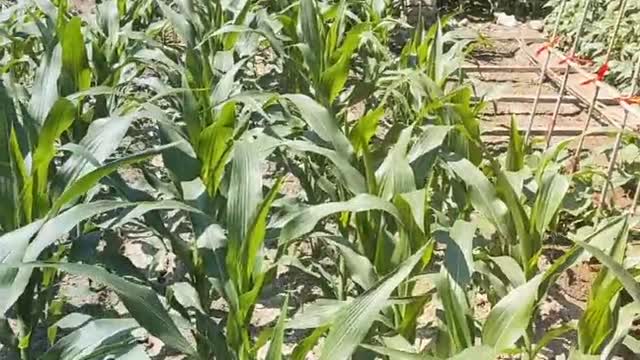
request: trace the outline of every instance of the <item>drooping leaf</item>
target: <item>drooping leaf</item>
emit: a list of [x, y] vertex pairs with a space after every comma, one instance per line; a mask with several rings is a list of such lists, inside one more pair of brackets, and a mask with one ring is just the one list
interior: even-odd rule
[[[84, 138], [80, 141], [80, 145], [99, 163], [103, 162], [114, 152], [121, 142], [134, 119], [139, 115], [136, 114], [121, 116], [116, 116], [94, 120], [90, 125]], [[74, 153], [61, 167], [54, 182], [54, 194], [60, 194], [68, 185], [96, 168], [96, 164], [93, 164], [91, 160], [79, 153]]]
[[[30, 240], [40, 229], [43, 223], [41, 219], [30, 224], [7, 233], [0, 236], [0, 264], [21, 262]], [[0, 317], [3, 317], [23, 290], [21, 288], [19, 294], [17, 289], [20, 285], [13, 282], [18, 272], [15, 268], [0, 268]]]
[[290, 219], [284, 226], [280, 235], [280, 244], [283, 245], [299, 237], [312, 231], [318, 222], [325, 217], [340, 212], [359, 212], [373, 210], [381, 210], [386, 212], [393, 216], [400, 221], [401, 217], [397, 210], [393, 204], [373, 195], [365, 194], [360, 194], [347, 201], [327, 203], [309, 207], [303, 210]]
[[578, 245], [586, 250], [594, 256], [615, 275], [636, 303], [640, 304], [640, 284], [635, 279], [623, 266], [601, 250], [594, 246], [582, 241], [575, 241], [577, 245]]
[[442, 145], [447, 135], [453, 127], [441, 125], [439, 126], [433, 125], [429, 125], [422, 128], [422, 133], [408, 152], [408, 161], [413, 162], [422, 156], [432, 151]]
[[177, 145], [175, 144], [170, 144], [161, 146], [116, 160], [92, 171], [83, 176], [74, 182], [57, 198], [52, 207], [51, 212], [56, 213], [66, 204], [80, 196], [84, 195], [104, 177], [110, 174], [123, 166], [142, 161], [154, 155], [162, 153], [163, 151]]
[[367, 334], [377, 314], [384, 308], [386, 301], [394, 290], [411, 272], [415, 266], [420, 260], [427, 247], [424, 247], [406, 260], [397, 268], [386, 276], [374, 287], [355, 299], [339, 312], [337, 319], [332, 325], [323, 346], [321, 360], [336, 359], [344, 359], [350, 356]]
[[132, 319], [98, 319], [89, 322], [85, 325], [62, 338], [53, 345], [40, 359], [47, 360], [90, 358], [92, 356], [115, 356], [123, 353], [138, 345], [136, 339], [131, 335], [131, 331], [138, 327], [137, 322]]
[[373, 265], [366, 256], [360, 254], [349, 244], [341, 238], [337, 237], [325, 237], [324, 239], [330, 244], [336, 247], [341, 254], [347, 269], [351, 275], [353, 281], [366, 290], [372, 287], [377, 281], [377, 276]]
[[331, 143], [336, 151], [342, 156], [348, 159], [353, 153], [353, 149], [348, 139], [340, 129], [336, 120], [327, 109], [306, 95], [297, 94], [282, 95], [294, 104], [300, 112], [302, 118], [321, 139]]
[[195, 348], [184, 338], [158, 298], [155, 292], [149, 288], [128, 281], [116, 275], [112, 274], [100, 267], [92, 265], [68, 263], [35, 263], [0, 265], [0, 267], [13, 267], [18, 266], [22, 269], [38, 267], [58, 269], [79, 276], [86, 276], [97, 282], [107, 285], [117, 294], [133, 318], [150, 333], [162, 340], [164, 344], [187, 355], [196, 355]]
[[468, 188], [469, 200], [480, 214], [488, 219], [497, 229], [502, 236], [507, 239], [511, 239], [512, 235], [510, 228], [508, 209], [502, 200], [498, 197], [495, 189], [491, 183], [483, 173], [469, 161], [464, 158], [452, 156], [447, 156], [446, 159], [448, 164], [455, 174], [463, 180]]
[[331, 323], [336, 319], [336, 315], [350, 302], [331, 299], [327, 299], [321, 298], [311, 303], [307, 304], [296, 313], [287, 323], [287, 328], [294, 329], [305, 329], [318, 328], [331, 325]]
[[341, 156], [338, 152], [318, 146], [306, 141], [290, 141], [285, 143], [285, 145], [295, 150], [300, 151], [318, 154], [327, 158], [336, 166], [337, 174], [346, 187], [355, 194], [365, 193], [367, 189], [366, 185], [366, 181], [363, 175], [355, 168], [350, 164], [348, 160]]

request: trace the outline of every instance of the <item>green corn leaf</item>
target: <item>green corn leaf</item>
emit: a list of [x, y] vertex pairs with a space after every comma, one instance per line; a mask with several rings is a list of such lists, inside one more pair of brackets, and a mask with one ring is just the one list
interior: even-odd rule
[[341, 130], [336, 120], [327, 109], [306, 95], [296, 94], [288, 94], [282, 96], [292, 102], [298, 109], [303, 119], [320, 138], [331, 143], [336, 151], [342, 156], [349, 159], [353, 153], [353, 149], [348, 139]]
[[279, 317], [274, 329], [269, 348], [265, 360], [282, 360], [282, 346], [284, 341], [285, 321], [287, 317], [288, 303], [288, 296], [286, 296], [283, 305], [282, 305]]
[[488, 258], [494, 263], [497, 268], [496, 270], [500, 271], [504, 278], [508, 279], [508, 284], [514, 288], [518, 287], [526, 282], [526, 278], [523, 270], [518, 262], [513, 258], [509, 256], [497, 256]]
[[[121, 116], [116, 116], [95, 120], [90, 124], [86, 134], [79, 144], [99, 163], [103, 162], [114, 152], [121, 142], [134, 119], [140, 115], [136, 114]], [[70, 157], [59, 170], [54, 182], [54, 194], [60, 195], [67, 186], [96, 168], [96, 164], [92, 163], [91, 159], [79, 153], [74, 153]]]
[[60, 339], [43, 355], [38, 359], [43, 360], [69, 360], [83, 358], [90, 358], [94, 356], [105, 356], [117, 359], [119, 355], [125, 354], [135, 347], [140, 346], [130, 332], [139, 326], [133, 319], [97, 319], [89, 322], [85, 325]]
[[159, 125], [160, 138], [163, 144], [179, 142], [177, 146], [162, 153], [163, 163], [171, 173], [175, 181], [182, 183], [183, 186], [191, 185], [196, 188], [195, 182], [200, 182], [196, 187], [205, 186], [198, 177], [201, 175], [201, 164], [196, 155], [196, 153], [190, 142], [186, 141], [187, 137], [183, 135], [180, 129], [167, 122], [161, 121]]
[[317, 7], [315, 0], [301, 0], [299, 4], [299, 17], [298, 22], [300, 25], [300, 37], [305, 46], [312, 51], [307, 51], [307, 62], [310, 69], [312, 77], [316, 79], [320, 79], [320, 75], [324, 65], [324, 62], [322, 57], [325, 52], [324, 47], [323, 34]]
[[[8, 263], [8, 259], [19, 259], [23, 262], [35, 261], [44, 250], [69, 231], [79, 223], [98, 214], [130, 206], [131, 203], [116, 201], [100, 201], [74, 207], [54, 218], [45, 222], [39, 229], [38, 235], [29, 244], [28, 242], [33, 235], [33, 224], [29, 225], [23, 229], [32, 229], [27, 232], [23, 232], [19, 229], [11, 233], [10, 239], [14, 240], [14, 244], [10, 247], [12, 254], [4, 263]], [[0, 313], [4, 313], [18, 298], [24, 290], [31, 274], [31, 269], [22, 268], [7, 277], [3, 277], [0, 283], [0, 294], [4, 294], [0, 299]]]
[[232, 66], [218, 81], [211, 95], [211, 99], [213, 106], [221, 104], [230, 99], [234, 92], [234, 90], [238, 90], [238, 85], [235, 79], [236, 76], [239, 71], [244, 65], [247, 62], [248, 58], [239, 61]]
[[103, 33], [107, 35], [106, 47], [110, 55], [115, 49], [114, 49], [117, 45], [120, 28], [120, 17], [118, 0], [108, 0], [97, 6], [97, 21]]
[[[45, 221], [39, 220], [30, 224], [7, 233], [0, 236], [0, 264], [14, 263], [21, 262], [31, 239], [40, 229]], [[16, 268], [0, 268], [0, 319], [7, 312], [21, 293], [25, 284], [21, 284], [13, 281], [17, 274]]]
[[253, 147], [251, 143], [246, 141], [237, 142], [233, 156], [230, 183], [234, 185], [234, 191], [229, 191], [228, 207], [227, 214], [228, 238], [230, 243], [242, 244], [248, 237], [253, 223], [259, 211], [259, 207], [262, 200], [262, 179], [260, 166], [262, 160], [255, 155]]
[[617, 315], [618, 321], [615, 327], [615, 332], [601, 353], [603, 358], [609, 358], [614, 351], [616, 346], [621, 343], [633, 327], [633, 324], [640, 314], [640, 303], [632, 302], [622, 307]]
[[303, 360], [307, 359], [307, 355], [313, 348], [317, 343], [322, 335], [328, 330], [327, 326], [323, 327], [318, 327], [308, 336], [301, 342], [295, 347], [291, 355], [291, 360]]
[[537, 303], [538, 295], [538, 289], [543, 279], [542, 274], [539, 274], [524, 284], [518, 287], [509, 293], [498, 302], [491, 310], [484, 325], [482, 332], [483, 343], [492, 347], [497, 351], [503, 351], [512, 347], [524, 334], [532, 318], [533, 311]]
[[347, 201], [327, 203], [309, 207], [303, 210], [291, 218], [284, 226], [280, 234], [280, 244], [283, 245], [312, 231], [318, 222], [325, 217], [334, 214], [342, 212], [360, 212], [374, 210], [381, 210], [386, 212], [393, 216], [400, 222], [401, 218], [400, 214], [393, 204], [378, 197], [367, 194], [360, 194]]
[[474, 325], [470, 318], [471, 312], [466, 293], [466, 287], [470, 281], [473, 270], [472, 243], [476, 227], [470, 223], [458, 220], [454, 223], [446, 243], [447, 248], [441, 273], [436, 284], [444, 311], [446, 328], [452, 343], [452, 352], [456, 353], [473, 345], [474, 337]]
[[159, 6], [166, 18], [171, 24], [177, 33], [187, 45], [187, 46], [191, 48], [195, 46], [196, 44], [195, 36], [193, 27], [185, 15], [179, 13], [175, 11], [168, 5], [162, 0], [157, 0], [156, 2]]
[[11, 154], [11, 140], [14, 124], [17, 120], [13, 99], [9, 95], [5, 87], [3, 82], [0, 81], [0, 106], [3, 108], [0, 112], [0, 201], [3, 205], [0, 208], [0, 224], [5, 232], [15, 229], [19, 224], [19, 193], [17, 179], [16, 165]]
[[583, 248], [595, 257], [614, 274], [636, 303], [640, 304], [640, 284], [635, 279], [621, 264], [617, 262], [603, 251], [592, 245], [582, 241], [575, 241], [577, 245]]
[[[611, 336], [614, 331], [615, 321], [610, 303], [617, 295], [620, 289], [613, 289], [591, 288], [599, 293], [600, 298], [590, 298], [585, 311], [582, 315], [578, 323], [578, 348], [584, 354], [598, 354], [604, 346], [607, 339]], [[613, 308], [617, 311], [617, 306]]]
[[119, 159], [96, 169], [83, 176], [69, 186], [55, 201], [51, 209], [52, 213], [57, 213], [64, 205], [85, 194], [98, 183], [101, 179], [115, 171], [120, 167], [142, 161], [154, 155], [162, 153], [165, 150], [175, 146], [175, 143], [162, 146]]
[[284, 143], [285, 146], [298, 151], [307, 152], [317, 154], [325, 157], [335, 165], [338, 177], [345, 187], [355, 194], [359, 194], [367, 192], [366, 180], [363, 175], [342, 156], [337, 152], [326, 148], [315, 145], [307, 141], [289, 141]]
[[512, 186], [506, 175], [499, 168], [496, 169], [497, 177], [496, 190], [509, 209], [518, 238], [518, 243], [520, 248], [521, 266], [528, 278], [537, 267], [537, 261], [539, 252], [541, 248], [541, 238], [538, 232], [531, 233], [531, 225], [529, 217], [524, 208], [517, 193]]
[[355, 283], [359, 285], [366, 290], [374, 286], [378, 279], [373, 265], [367, 257], [360, 254], [349, 244], [340, 237], [323, 237], [330, 244], [336, 247], [344, 259], [345, 265]]
[[397, 142], [389, 151], [386, 158], [376, 171], [375, 175], [379, 184], [379, 196], [386, 200], [390, 200], [395, 194], [407, 193], [416, 190], [414, 174], [407, 158], [407, 150], [412, 133], [413, 128], [411, 126], [402, 130]]
[[36, 205], [39, 215], [43, 215], [49, 206], [48, 200], [49, 196], [48, 191], [48, 177], [50, 164], [56, 154], [55, 143], [62, 133], [70, 127], [75, 118], [75, 106], [68, 99], [60, 98], [53, 106], [42, 126], [38, 140], [38, 144], [34, 152], [33, 165], [35, 172], [37, 191], [36, 197], [37, 201]]
[[268, 194], [260, 206], [251, 226], [249, 233], [244, 245], [244, 253], [240, 261], [245, 260], [246, 271], [245, 275], [248, 278], [252, 276], [254, 272], [260, 270], [256, 268], [257, 258], [263, 247], [267, 228], [267, 217], [274, 201], [279, 194], [279, 191], [282, 184], [282, 178], [279, 178], [272, 187]]
[[62, 72], [61, 76], [64, 95], [68, 95], [75, 92], [88, 89], [91, 85], [91, 78], [92, 74], [87, 57], [83, 36], [81, 31], [82, 21], [80, 17], [74, 17], [69, 20], [65, 26], [61, 37], [62, 55]]
[[542, 236], [547, 230], [553, 219], [560, 209], [563, 200], [569, 188], [570, 184], [569, 178], [554, 171], [549, 171], [542, 176], [542, 182], [538, 191], [534, 205], [531, 211], [531, 222], [532, 230], [536, 231], [538, 236]]
[[[578, 323], [578, 349], [585, 354], [600, 354], [606, 342], [611, 336], [615, 330], [616, 320], [613, 315], [619, 311], [618, 294], [622, 287], [617, 277], [607, 267], [603, 267], [599, 272], [592, 284], [586, 308]], [[625, 254], [627, 247], [628, 229], [624, 228], [619, 235], [615, 237], [609, 253], [613, 261], [620, 264], [624, 261]]]
[[[162, 340], [164, 344], [187, 355], [196, 355], [195, 349], [182, 335], [158, 298], [155, 292], [149, 288], [128, 281], [97, 266], [71, 263], [34, 263], [16, 264], [23, 269], [31, 269], [35, 267], [58, 269], [75, 275], [88, 277], [94, 281], [109, 286], [119, 297], [133, 318], [150, 333]], [[0, 265], [0, 267], [13, 266], [9, 265]]]
[[325, 299], [321, 298], [311, 303], [307, 304], [298, 311], [287, 323], [287, 328], [292, 329], [306, 329], [321, 328], [329, 326], [337, 318], [337, 314], [350, 302], [332, 299]]
[[453, 127], [452, 126], [438, 125], [429, 125], [422, 128], [422, 133], [408, 152], [408, 160], [412, 163], [424, 155], [440, 147], [444, 141], [446, 137]]
[[323, 96], [326, 97], [328, 104], [332, 104], [338, 96], [343, 90], [346, 83], [350, 68], [350, 58], [344, 57], [337, 62], [322, 73], [320, 80], [320, 85], [324, 92]]
[[468, 359], [481, 360], [494, 360], [498, 358], [499, 353], [492, 348], [488, 346], [474, 346], [467, 349], [456, 355], [449, 358], [449, 360], [464, 360]]
[[215, 122], [207, 127], [199, 134], [197, 150], [198, 156], [202, 163], [202, 179], [212, 195], [216, 193], [219, 187], [230, 152], [233, 145], [233, 141], [235, 118], [235, 111], [236, 107], [234, 102], [228, 102], [222, 108]]
[[386, 276], [374, 287], [355, 299], [339, 312], [336, 319], [330, 329], [322, 349], [321, 360], [336, 359], [345, 359], [349, 357], [365, 337], [379, 312], [385, 307], [386, 301], [398, 285], [407, 278], [415, 266], [421, 259], [426, 249], [426, 245], [406, 260], [397, 268]]
[[506, 205], [499, 197], [494, 187], [484, 174], [468, 160], [464, 158], [452, 156], [446, 156], [447, 163], [457, 176], [463, 180], [468, 188], [469, 200], [477, 211], [491, 222], [505, 239], [511, 240], [513, 237], [509, 216], [509, 211]]
[[42, 56], [40, 64], [36, 72], [34, 84], [28, 109], [31, 116], [39, 125], [43, 123], [51, 108], [58, 98], [58, 82], [62, 69], [62, 48], [58, 45], [51, 52], [47, 52]]
[[389, 347], [373, 345], [365, 344], [360, 344], [359, 346], [364, 349], [366, 349], [395, 360], [437, 360], [437, 358], [423, 354], [401, 350]]
[[508, 148], [506, 158], [506, 171], [518, 171], [523, 168], [524, 164], [524, 144], [523, 139], [519, 131], [517, 126], [517, 122], [515, 116], [512, 116], [511, 120], [510, 135]]
[[373, 110], [370, 111], [357, 121], [356, 125], [354, 126], [349, 134], [350, 139], [355, 151], [358, 155], [362, 154], [363, 150], [368, 149], [371, 138], [375, 135], [378, 125], [384, 114], [385, 109], [381, 106]]

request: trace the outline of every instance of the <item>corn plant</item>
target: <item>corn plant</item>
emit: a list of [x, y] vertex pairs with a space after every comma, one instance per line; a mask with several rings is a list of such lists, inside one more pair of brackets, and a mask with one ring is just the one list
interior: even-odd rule
[[[0, 214], [0, 343], [24, 359], [150, 358], [142, 343], [148, 335], [160, 340], [165, 353], [191, 359], [256, 359], [307, 358], [319, 350], [321, 359], [378, 358], [400, 359], [537, 358], [553, 340], [575, 332], [578, 340], [570, 349], [572, 358], [610, 357], [635, 348], [631, 328], [639, 313], [638, 264], [630, 245], [636, 221], [630, 213], [607, 217], [593, 211], [589, 188], [600, 171], [595, 165], [570, 176], [563, 174], [562, 159], [570, 139], [544, 152], [525, 146], [513, 119], [508, 143], [497, 149], [482, 142], [478, 118], [484, 102], [472, 103], [473, 90], [459, 71], [473, 44], [452, 39], [446, 15], [429, 25], [422, 15], [404, 43], [395, 43], [410, 26], [393, 17], [404, 10], [393, 2], [368, 0], [228, 1], [111, 0], [98, 3], [93, 14], [78, 14], [67, 1], [40, 0], [9, 5], [0, 15], [0, 190]], [[542, 306], [560, 274], [592, 257], [602, 264], [578, 321], [541, 329]], [[127, 311], [125, 315], [67, 313], [58, 285], [66, 274], [87, 277], [117, 295]], [[150, 231], [150, 239], [176, 270], [171, 276], [160, 275], [154, 262], [143, 270], [122, 253], [132, 229]], [[258, 327], [254, 321], [271, 287], [281, 302], [275, 321]], [[142, 123], [152, 129], [144, 151], [132, 153], [127, 145]], [[547, 245], [559, 237], [571, 245], [545, 267]], [[132, 183], [127, 174], [132, 165], [143, 174], [145, 187]], [[320, 290], [310, 295], [296, 288], [298, 278]], [[427, 331], [420, 331], [428, 309], [436, 310]], [[477, 311], [478, 298], [487, 298], [487, 316]], [[46, 332], [48, 344], [37, 344], [41, 332]], [[289, 347], [291, 330], [300, 341]]]

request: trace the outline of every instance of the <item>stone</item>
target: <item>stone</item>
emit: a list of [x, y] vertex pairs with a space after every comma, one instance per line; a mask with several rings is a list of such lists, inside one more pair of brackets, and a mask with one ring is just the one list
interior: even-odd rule
[[541, 20], [532, 20], [528, 22], [528, 26], [532, 29], [536, 31], [542, 32], [544, 29], [544, 22]]
[[496, 17], [496, 24], [501, 25], [508, 27], [516, 27], [519, 23], [513, 15], [508, 15], [505, 13], [498, 12], [493, 15]]

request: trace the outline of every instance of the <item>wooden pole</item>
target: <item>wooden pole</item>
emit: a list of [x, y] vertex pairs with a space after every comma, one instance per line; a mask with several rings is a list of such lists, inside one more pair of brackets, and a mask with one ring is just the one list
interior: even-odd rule
[[[625, 112], [622, 124], [622, 129], [618, 132], [609, 164], [608, 166], [606, 180], [601, 195], [601, 200], [599, 206], [598, 211], [601, 211], [604, 206], [606, 198], [610, 185], [610, 181], [620, 147], [622, 139], [623, 133], [624, 133], [629, 114], [629, 112], [625, 110]], [[632, 84], [629, 96], [634, 96], [636, 91], [637, 82], [639, 81], [640, 77], [640, 57], [639, 55], [632, 79]], [[638, 195], [638, 191], [637, 189], [635, 196], [636, 198]], [[634, 208], [636, 203], [634, 200]]]
[[[565, 93], [568, 80], [570, 74], [569, 70], [570, 66], [568, 62], [565, 67], [565, 72], [563, 80], [560, 89], [559, 97], [555, 107], [553, 116], [548, 128], [546, 139], [546, 148], [548, 148], [550, 144], [553, 132], [553, 128], [555, 127], [561, 104], [562, 104], [562, 98]], [[577, 31], [571, 48], [570, 55], [575, 54], [581, 37], [589, 10], [591, 6], [592, 0], [586, 0], [585, 8], [577, 28]]]
[[[555, 22], [551, 37], [547, 46], [548, 47], [543, 67], [539, 77], [538, 86], [532, 108], [524, 140], [524, 143], [527, 144], [530, 136], [533, 125], [534, 120], [542, 90], [543, 85], [551, 57], [550, 49], [549, 48], [553, 46], [553, 43], [556, 39], [559, 27], [566, 5], [566, 0], [563, 0], [559, 11], [558, 16]], [[570, 68], [566, 68], [567, 74]]]
[[[587, 117], [584, 127], [583, 135], [581, 135], [579, 141], [574, 157], [572, 170], [575, 171], [579, 164], [580, 156], [584, 143], [585, 138], [584, 134], [588, 131], [593, 113], [594, 107], [600, 91], [600, 87], [596, 86], [596, 88], [588, 110]], [[620, 26], [625, 13], [627, 0], [621, 0], [619, 14], [612, 34], [604, 61], [602, 66], [607, 66], [616, 41]], [[623, 123], [626, 123], [628, 115], [627, 110], [625, 113]]]

